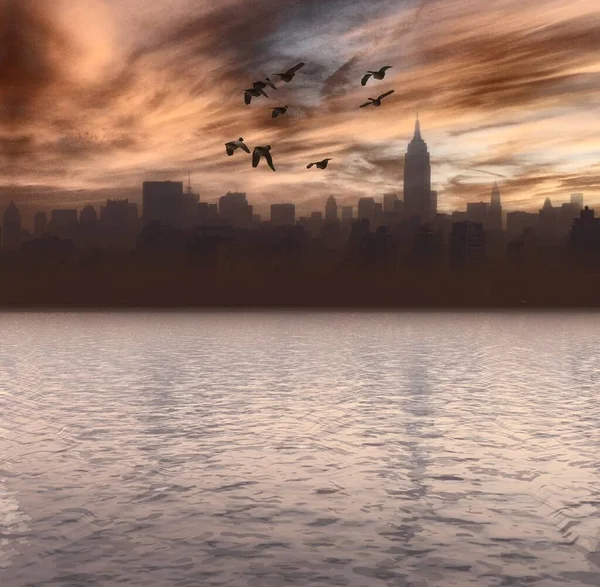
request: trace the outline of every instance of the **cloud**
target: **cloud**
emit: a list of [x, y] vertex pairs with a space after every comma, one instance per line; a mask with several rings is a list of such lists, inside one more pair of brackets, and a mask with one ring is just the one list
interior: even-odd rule
[[[567, 5], [551, 0], [526, 5], [516, 0], [501, 0], [484, 7], [465, 0], [395, 1], [319, 0], [226, 0], [218, 4], [207, 0], [105, 1], [113, 16], [84, 44], [85, 28], [65, 18], [66, 5], [32, 0], [0, 0], [1, 20], [0, 100], [4, 124], [0, 129], [0, 158], [11, 163], [0, 167], [0, 183], [51, 185], [70, 193], [83, 186], [88, 191], [117, 185], [134, 186], [149, 178], [183, 179], [190, 168], [203, 198], [213, 200], [229, 189], [246, 190], [250, 199], [262, 202], [294, 200], [301, 209], [332, 193], [342, 201], [355, 203], [356, 197], [402, 190], [403, 154], [412, 131], [415, 109], [420, 106], [423, 132], [432, 156], [433, 181], [441, 207], [463, 206], [468, 199], [487, 192], [493, 177], [505, 176], [503, 196], [506, 205], [529, 198], [535, 207], [541, 194], [574, 186], [600, 201], [593, 164], [600, 121], [596, 90], [600, 68], [600, 38], [595, 25], [600, 8], [586, 0]], [[223, 143], [241, 135], [252, 146], [271, 143], [277, 171], [251, 168], [249, 156], [225, 157]], [[307, 63], [290, 84], [277, 82], [278, 90], [245, 106], [242, 91], [254, 81], [300, 62]], [[396, 89], [380, 109], [358, 109], [367, 94]], [[359, 86], [363, 72], [387, 64], [393, 65], [383, 81], [371, 80], [366, 88]], [[325, 173], [308, 175], [306, 163], [329, 156], [334, 158]], [[288, 103], [288, 114], [273, 120], [269, 108]], [[89, 23], [96, 22], [94, 2], [87, 0]], [[32, 62], [24, 62], [31, 46]]]

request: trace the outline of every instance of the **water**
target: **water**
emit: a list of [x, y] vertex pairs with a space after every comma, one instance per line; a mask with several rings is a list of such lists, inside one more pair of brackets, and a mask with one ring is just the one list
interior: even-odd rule
[[410, 586], [600, 585], [600, 314], [300, 313], [223, 313], [0, 313], [0, 583], [6, 587], [139, 586]]

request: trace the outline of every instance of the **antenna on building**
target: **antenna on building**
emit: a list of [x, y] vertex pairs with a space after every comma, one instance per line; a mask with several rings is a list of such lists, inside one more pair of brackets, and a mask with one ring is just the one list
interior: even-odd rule
[[191, 188], [191, 172], [192, 171], [188, 170], [188, 180], [187, 193], [190, 194], [192, 193]]

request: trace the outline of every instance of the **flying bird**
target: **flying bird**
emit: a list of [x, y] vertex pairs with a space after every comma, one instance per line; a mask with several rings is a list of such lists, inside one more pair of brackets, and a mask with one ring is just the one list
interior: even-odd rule
[[296, 72], [306, 64], [304, 62], [300, 62], [293, 67], [289, 69], [284, 73], [276, 73], [275, 75], [279, 76], [282, 81], [289, 83], [294, 77]]
[[365, 86], [368, 80], [372, 75], [374, 79], [380, 80], [384, 79], [386, 70], [393, 66], [384, 66], [377, 71], [369, 71], [365, 74], [361, 80], [361, 86]]
[[263, 95], [268, 98], [268, 96], [262, 88], [253, 88], [244, 90], [244, 100], [246, 105], [250, 104], [253, 97], [259, 97]]
[[371, 101], [363, 104], [359, 107], [365, 107], [370, 105], [378, 107], [381, 106], [381, 100], [385, 97], [395, 92], [393, 91], [395, 90], [391, 90], [379, 96], [376, 99], [370, 98], [367, 99]]
[[250, 150], [244, 142], [244, 140], [241, 136], [238, 140], [228, 142], [225, 144], [227, 156], [232, 156], [236, 149], [240, 148], [246, 152], [250, 154]]
[[255, 169], [257, 167], [262, 156], [266, 159], [267, 163], [272, 170], [276, 171], [274, 166], [270, 152], [271, 146], [267, 145], [268, 146], [259, 146], [255, 147], [253, 152], [252, 159], [252, 165]]
[[276, 118], [277, 116], [285, 114], [288, 108], [288, 106], [286, 105], [282, 107], [276, 107], [271, 110], [273, 110], [272, 114], [272, 118]]
[[276, 86], [275, 86], [268, 76], [267, 78], [266, 76], [265, 81], [261, 81], [255, 82], [253, 84], [253, 88], [258, 89], [263, 89], [268, 86], [272, 88], [273, 89], [277, 90]]
[[312, 168], [310, 167], [315, 166], [320, 169], [324, 169], [327, 167], [328, 163], [331, 159], [332, 158], [326, 158], [321, 161], [317, 162], [311, 163], [307, 165], [307, 169]]

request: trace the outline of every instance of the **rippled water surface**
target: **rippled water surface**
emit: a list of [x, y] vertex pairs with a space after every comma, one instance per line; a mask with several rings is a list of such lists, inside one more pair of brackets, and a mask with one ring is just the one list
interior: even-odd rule
[[600, 314], [240, 313], [0, 313], [0, 583], [6, 587], [135, 586], [152, 587], [231, 586], [409, 586], [600, 585]]

